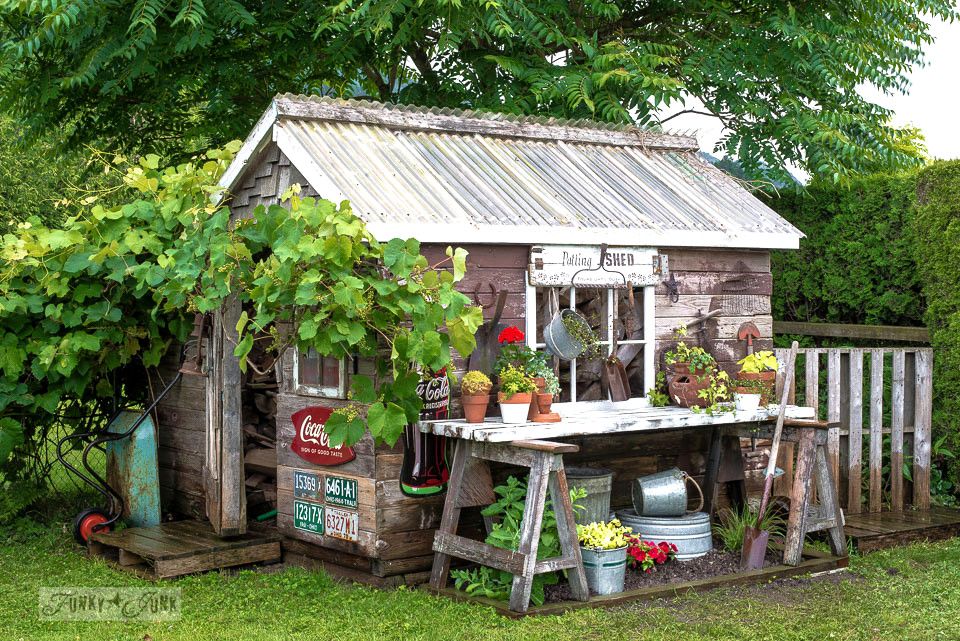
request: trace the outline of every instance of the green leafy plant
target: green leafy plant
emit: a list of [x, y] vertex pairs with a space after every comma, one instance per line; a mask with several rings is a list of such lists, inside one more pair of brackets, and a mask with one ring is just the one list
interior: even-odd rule
[[652, 407], [664, 407], [670, 405], [670, 398], [667, 386], [665, 373], [661, 371], [656, 373], [655, 385], [647, 391], [647, 397]]
[[516, 394], [535, 392], [537, 388], [533, 378], [526, 374], [523, 370], [509, 364], [499, 375], [500, 392], [507, 398], [511, 397]]
[[531, 376], [541, 376], [541, 372], [548, 368], [546, 361], [546, 355], [531, 348], [524, 343], [525, 334], [514, 325], [503, 329], [498, 337], [500, 349], [494, 365], [494, 373], [499, 375], [503, 369], [510, 365], [522, 370]]
[[766, 382], [759, 379], [735, 379], [732, 384], [733, 391], [740, 394], [762, 394], [767, 391], [769, 387]]
[[331, 443], [356, 443], [367, 429], [378, 442], [395, 443], [407, 423], [417, 420], [422, 403], [416, 392], [420, 370], [438, 371], [451, 363], [451, 348], [467, 355], [475, 346], [473, 335], [482, 320], [482, 312], [454, 287], [465, 275], [465, 250], [449, 248], [444, 262], [430, 266], [415, 239], [376, 241], [346, 203], [299, 197], [296, 185], [284, 196], [288, 206], [257, 207], [250, 218], [233, 222], [217, 182], [241, 143], [236, 142], [173, 167], [161, 168], [158, 156], [148, 154], [134, 164], [121, 157], [105, 169], [120, 172], [124, 193], [102, 202], [95, 193], [59, 228], [48, 227], [35, 218], [21, 224], [0, 242], [0, 461], [27, 441], [37, 416], [55, 415], [72, 402], [82, 407], [120, 395], [124, 386], [145, 388], [145, 368], [156, 367], [173, 342], [186, 340], [196, 313], [218, 315], [231, 304], [241, 309], [236, 326], [227, 326], [242, 370], [256, 339], [278, 355], [294, 346], [338, 358], [354, 355], [376, 357], [377, 377], [353, 376], [352, 397], [364, 410], [351, 417], [337, 413], [325, 424]]
[[551, 368], [544, 368], [541, 372], [535, 375], [544, 378], [545, 382], [544, 392], [552, 395], [556, 395], [560, 393], [560, 386], [558, 378]]
[[716, 359], [701, 347], [697, 346], [689, 347], [683, 339], [687, 334], [686, 326], [680, 326], [674, 329], [674, 335], [678, 342], [675, 346], [664, 354], [665, 362], [668, 365], [686, 364], [689, 366], [690, 374], [696, 377], [698, 381], [702, 381], [704, 377], [714, 370], [716, 366]]
[[461, 382], [461, 389], [463, 393], [472, 395], [488, 393], [492, 387], [492, 381], [482, 372], [474, 370], [466, 373]]
[[[497, 501], [482, 510], [482, 514], [496, 520], [485, 542], [503, 549], [518, 550], [520, 541], [520, 531], [527, 491], [527, 483], [510, 475], [505, 483], [494, 488]], [[485, 566], [469, 569], [451, 570], [450, 575], [454, 580], [456, 588], [470, 594], [501, 600], [509, 600], [513, 577], [510, 573]], [[538, 560], [559, 556], [561, 552], [560, 543], [552, 501], [548, 500], [543, 517], [537, 555]], [[544, 587], [559, 582], [558, 572], [535, 575], [530, 602], [540, 606], [545, 600]], [[575, 511], [583, 508], [576, 503], [587, 496], [584, 488], [570, 488], [570, 495]]]
[[705, 402], [704, 406], [694, 405], [689, 408], [695, 413], [704, 413], [710, 416], [734, 411], [731, 403], [730, 378], [726, 371], [721, 370], [711, 376], [709, 386], [698, 391], [698, 397]]
[[722, 543], [725, 549], [734, 552], [740, 551], [743, 546], [745, 528], [751, 527], [770, 532], [771, 538], [775, 540], [783, 538], [786, 524], [782, 516], [775, 512], [772, 505], [769, 505], [763, 519], [758, 523], [758, 514], [755, 508], [746, 507], [740, 511], [729, 508], [722, 510], [713, 526], [713, 533]]
[[778, 367], [778, 361], [773, 351], [759, 351], [748, 355], [738, 361], [741, 373], [751, 373], [756, 374], [769, 371], [777, 371]]

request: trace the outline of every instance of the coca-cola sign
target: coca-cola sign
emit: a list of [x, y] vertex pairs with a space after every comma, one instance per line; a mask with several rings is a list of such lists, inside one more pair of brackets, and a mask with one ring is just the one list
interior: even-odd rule
[[305, 460], [316, 465], [330, 466], [340, 465], [353, 460], [356, 455], [353, 449], [344, 445], [334, 447], [330, 445], [328, 436], [324, 430], [324, 425], [332, 413], [332, 409], [320, 407], [308, 407], [293, 414], [292, 419], [295, 432], [290, 448], [296, 455]]

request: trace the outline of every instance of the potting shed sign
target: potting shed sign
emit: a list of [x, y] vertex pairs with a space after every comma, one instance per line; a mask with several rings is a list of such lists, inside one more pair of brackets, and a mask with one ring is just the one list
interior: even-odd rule
[[300, 410], [292, 415], [292, 421], [295, 429], [294, 436], [290, 448], [296, 455], [305, 460], [316, 465], [329, 466], [341, 465], [353, 460], [356, 455], [352, 448], [342, 445], [334, 447], [330, 445], [328, 436], [324, 430], [324, 425], [332, 413], [332, 409], [313, 406]]
[[530, 284], [534, 286], [568, 286], [576, 278], [575, 286], [595, 286], [611, 287], [632, 282], [634, 286], [655, 285], [660, 282], [663, 270], [661, 257], [656, 249], [645, 247], [608, 247], [604, 259], [604, 269], [600, 269], [601, 246], [544, 245], [531, 247], [528, 271]]

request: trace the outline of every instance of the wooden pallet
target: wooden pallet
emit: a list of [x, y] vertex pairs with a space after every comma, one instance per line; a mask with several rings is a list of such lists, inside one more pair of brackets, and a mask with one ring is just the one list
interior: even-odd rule
[[278, 536], [260, 533], [249, 533], [235, 537], [221, 538], [214, 534], [209, 523], [186, 520], [166, 523], [157, 526], [131, 528], [113, 532], [93, 534], [88, 544], [89, 553], [107, 560], [124, 569], [150, 579], [170, 578], [187, 574], [255, 563], [268, 563], [280, 561], [281, 555], [280, 540]]
[[566, 601], [530, 607], [526, 612], [517, 612], [510, 610], [507, 603], [486, 598], [469, 596], [451, 586], [438, 590], [424, 585], [426, 590], [455, 600], [493, 607], [498, 613], [511, 618], [518, 618], [530, 615], [555, 615], [572, 610], [586, 608], [608, 608], [621, 606], [633, 602], [676, 597], [687, 593], [708, 591], [716, 588], [768, 583], [777, 579], [839, 570], [848, 567], [848, 558], [834, 556], [805, 547], [802, 561], [797, 565], [781, 565], [710, 578], [635, 589], [604, 596], [592, 596], [586, 601]]
[[923, 540], [941, 540], [960, 535], [960, 510], [936, 507], [926, 510], [864, 513], [846, 516], [845, 534], [852, 539], [857, 549], [863, 553]]

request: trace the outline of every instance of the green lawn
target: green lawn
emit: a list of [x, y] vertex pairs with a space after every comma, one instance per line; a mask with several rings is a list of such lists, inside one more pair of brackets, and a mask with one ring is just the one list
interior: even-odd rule
[[386, 591], [334, 584], [325, 574], [294, 569], [268, 572], [248, 571], [195, 576], [165, 583], [182, 588], [184, 616], [176, 623], [133, 623], [39, 622], [38, 617], [38, 588], [45, 586], [133, 586], [150, 584], [85, 557], [61, 528], [21, 524], [20, 529], [0, 531], [0, 640], [137, 640], [172, 641], [298, 639], [317, 641], [328, 639], [435, 639], [439, 640], [560, 639], [592, 640], [649, 639], [778, 639], [960, 639], [960, 540], [914, 546], [852, 559], [850, 573], [811, 580], [797, 579], [756, 587], [725, 590], [614, 610], [583, 610], [560, 617], [534, 617], [512, 622], [488, 608], [456, 603], [412, 590]]

